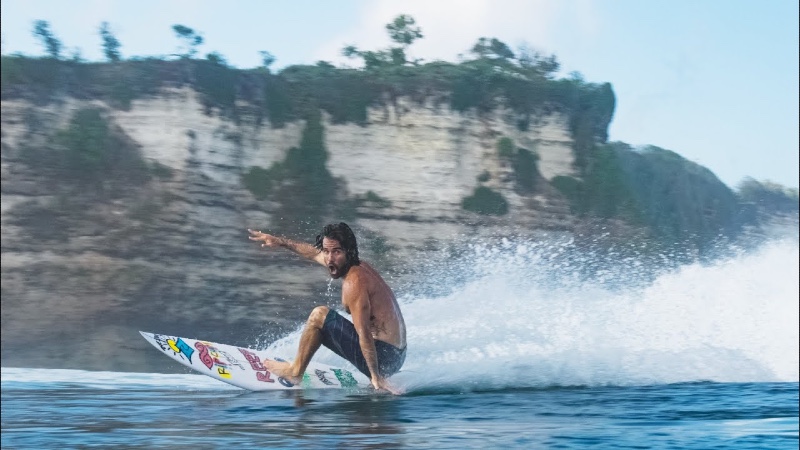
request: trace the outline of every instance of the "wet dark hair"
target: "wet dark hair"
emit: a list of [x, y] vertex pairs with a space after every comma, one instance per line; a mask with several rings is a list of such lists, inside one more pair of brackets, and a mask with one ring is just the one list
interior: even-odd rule
[[326, 238], [337, 240], [346, 253], [348, 265], [359, 265], [360, 263], [356, 238], [350, 227], [344, 221], [337, 224], [329, 224], [324, 226], [321, 234], [316, 236], [315, 248], [321, 251], [323, 244], [323, 239]]

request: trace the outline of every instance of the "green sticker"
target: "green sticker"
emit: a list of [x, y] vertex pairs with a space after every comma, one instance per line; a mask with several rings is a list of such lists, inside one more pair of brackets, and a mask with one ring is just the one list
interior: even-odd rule
[[342, 369], [332, 369], [334, 374], [339, 381], [342, 387], [353, 387], [357, 386], [357, 382], [354, 378], [350, 372]]

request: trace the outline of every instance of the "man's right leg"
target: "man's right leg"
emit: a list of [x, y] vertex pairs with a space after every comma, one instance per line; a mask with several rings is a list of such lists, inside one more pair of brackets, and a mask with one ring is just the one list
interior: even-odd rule
[[312, 310], [305, 327], [302, 333], [296, 357], [291, 363], [271, 360], [266, 360], [263, 362], [265, 367], [276, 375], [284, 378], [296, 384], [300, 382], [303, 374], [311, 359], [321, 344], [321, 331], [330, 308], [323, 306], [318, 306]]

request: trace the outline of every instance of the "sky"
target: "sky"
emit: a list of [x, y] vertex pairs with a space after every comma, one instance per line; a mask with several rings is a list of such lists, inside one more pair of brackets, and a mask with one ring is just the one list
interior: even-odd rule
[[668, 149], [711, 170], [732, 189], [747, 177], [798, 188], [799, 54], [798, 0], [264, 0], [1, 0], [2, 54], [44, 55], [44, 49], [32, 33], [34, 19], [48, 21], [55, 36], [62, 41], [67, 57], [78, 51], [87, 61], [103, 60], [98, 27], [105, 20], [121, 43], [122, 57], [170, 55], [177, 52], [180, 44], [171, 27], [176, 24], [188, 26], [203, 36], [202, 55], [218, 51], [233, 67], [250, 68], [261, 65], [261, 51], [268, 51], [276, 58], [273, 71], [295, 64], [312, 64], [322, 60], [355, 67], [358, 62], [341, 57], [341, 49], [350, 44], [365, 50], [385, 49], [390, 42], [384, 26], [400, 13], [414, 17], [424, 36], [407, 51], [412, 58], [457, 62], [481, 36], [500, 39], [516, 51], [521, 45], [558, 58], [561, 65], [560, 77], [579, 71], [587, 82], [611, 83], [618, 100], [608, 139], [638, 146], [653, 145]]

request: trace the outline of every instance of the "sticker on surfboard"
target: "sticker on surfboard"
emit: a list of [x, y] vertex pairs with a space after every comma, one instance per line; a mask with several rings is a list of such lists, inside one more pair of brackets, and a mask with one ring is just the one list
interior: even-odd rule
[[174, 360], [200, 373], [241, 388], [254, 391], [290, 389], [308, 389], [363, 388], [371, 385], [363, 374], [312, 361], [307, 368], [300, 383], [295, 384], [272, 373], [264, 367], [262, 360], [267, 359], [281, 360], [263, 350], [255, 350], [207, 341], [140, 331], [141, 335], [152, 345]]

